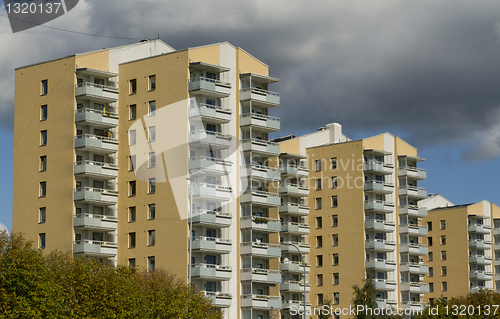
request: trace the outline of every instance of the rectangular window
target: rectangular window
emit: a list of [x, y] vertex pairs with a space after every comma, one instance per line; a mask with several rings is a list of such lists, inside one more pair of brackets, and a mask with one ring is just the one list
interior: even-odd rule
[[135, 104], [134, 105], [130, 105], [129, 108], [129, 120], [135, 120], [137, 115], [136, 112], [137, 114], [137, 108]]
[[443, 293], [445, 291], [447, 291], [447, 282], [442, 282], [442, 289]]
[[136, 155], [130, 155], [132, 156], [128, 156], [128, 170], [131, 171], [135, 171], [136, 161]]
[[322, 267], [323, 265], [323, 256], [321, 255], [317, 255], [316, 258], [316, 266], [318, 267]]
[[427, 238], [428, 246], [433, 246], [433, 242], [432, 237], [429, 237]]
[[136, 233], [134, 232], [130, 232], [128, 238], [129, 236], [129, 244], [128, 248], [135, 248], [136, 244]]
[[332, 265], [335, 266], [339, 264], [339, 257], [338, 253], [334, 254], [332, 256]]
[[315, 201], [315, 207], [317, 210], [322, 209], [322, 198], [316, 198]]
[[136, 130], [130, 130], [129, 133], [129, 145], [131, 146], [136, 144]]
[[149, 204], [148, 207], [148, 219], [150, 220], [154, 220], [155, 218], [155, 204]]
[[148, 246], [154, 246], [155, 244], [155, 230], [149, 230], [148, 233]]
[[447, 268], [446, 266], [442, 266], [441, 271], [441, 275], [443, 276], [447, 276]]
[[148, 183], [148, 194], [154, 194], [156, 189], [155, 184], [155, 178], [149, 178]]
[[40, 156], [40, 172], [45, 172], [47, 169], [47, 156]]
[[434, 287], [433, 283], [429, 283], [429, 292], [434, 292]]
[[40, 182], [39, 187], [39, 197], [45, 197], [46, 195], [46, 182], [44, 181], [45, 182]]
[[446, 245], [446, 235], [443, 235], [440, 237], [441, 241], [441, 245]]
[[316, 239], [316, 246], [317, 248], [321, 248], [322, 246], [322, 236], [317, 236]]
[[156, 111], [156, 101], [149, 101], [149, 116], [154, 116]]
[[446, 229], [446, 222], [445, 220], [441, 220], [440, 222], [440, 226], [441, 228], [439, 229], [443, 230]]
[[132, 95], [137, 93], [137, 80], [135, 79], [133, 79], [129, 81], [129, 94]]
[[319, 274], [315, 277], [317, 277], [317, 286], [323, 286], [323, 275], [321, 274]]
[[131, 197], [136, 195], [136, 181], [129, 181], [129, 196]]
[[40, 137], [40, 146], [44, 146], [47, 145], [47, 130], [43, 130], [42, 132], [41, 130]]
[[39, 247], [40, 249], [44, 249], [46, 246], [46, 237], [45, 233], [41, 233], [40, 235], [39, 233]]
[[321, 160], [317, 160], [316, 159], [315, 164], [316, 171], [321, 171]]
[[129, 208], [129, 222], [135, 222], [136, 220], [136, 207], [134, 206], [130, 207]]
[[332, 284], [334, 285], [338, 285], [339, 283], [339, 273], [333, 273], [333, 280]]
[[340, 301], [339, 298], [339, 294], [340, 293], [337, 292], [333, 293], [333, 304], [338, 305]]
[[318, 229], [322, 228], [322, 217], [316, 217], [316, 228]]
[[47, 95], [48, 93], [48, 80], [46, 79], [47, 80], [42, 80], [41, 83], [41, 95]]
[[446, 251], [441, 251], [441, 260], [444, 260], [442, 261], [446, 260]]
[[428, 221], [430, 222], [427, 222], [428, 231], [432, 231], [432, 222]]
[[317, 294], [317, 303], [318, 305], [322, 305], [323, 303], [323, 294]]
[[332, 215], [332, 227], [337, 227], [338, 225], [338, 215]]
[[148, 259], [148, 270], [150, 271], [154, 271], [155, 269], [155, 257], [153, 256], [149, 256]]
[[155, 91], [156, 87], [156, 75], [150, 75], [149, 78], [149, 91]]
[[154, 142], [156, 139], [156, 128], [155, 126], [151, 126], [148, 131], [149, 131], [148, 137], [149, 139], [148, 141], [150, 142]]
[[338, 234], [333, 234], [332, 237], [332, 246], [338, 246]]
[[317, 180], [316, 178], [316, 189], [314, 190], [318, 191], [322, 189], [322, 180], [318, 178]]
[[136, 260], [135, 258], [132, 258], [128, 259], [128, 265], [131, 269], [132, 268], [136, 267]]
[[429, 277], [433, 277], [433, 267], [429, 267], [429, 271], [428, 275]]
[[147, 155], [149, 156], [148, 163], [148, 168], [155, 168], [156, 164], [156, 154], [155, 152], [151, 152]]
[[42, 105], [40, 109], [40, 120], [42, 121], [47, 120], [48, 110], [48, 106], [46, 105]]
[[428, 255], [428, 259], [429, 263], [431, 261], [433, 261], [433, 252], [429, 252]]
[[338, 200], [337, 196], [332, 196], [331, 199], [331, 207], [334, 208], [338, 207]]
[[337, 187], [337, 176], [333, 176], [332, 178], [331, 176], [331, 187], [332, 189], [336, 189]]
[[45, 223], [46, 221], [46, 207], [43, 207], [39, 208], [39, 223]]
[[333, 158], [331, 158], [331, 170], [336, 170], [337, 168], [337, 158], [335, 157]]

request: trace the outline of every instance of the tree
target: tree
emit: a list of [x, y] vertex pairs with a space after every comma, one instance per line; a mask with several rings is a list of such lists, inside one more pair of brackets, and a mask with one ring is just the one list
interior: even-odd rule
[[318, 307], [322, 310], [325, 305], [326, 306], [328, 307], [324, 307], [329, 310], [328, 312], [324, 311], [321, 311], [319, 315], [318, 314], [318, 319], [327, 319], [331, 318], [331, 312], [330, 310], [332, 305], [332, 300], [328, 299], [324, 299], [322, 303], [323, 304]]
[[[362, 305], [365, 309], [369, 308], [374, 309], [377, 307], [376, 298], [376, 293], [373, 281], [371, 278], [365, 279], [365, 283], [361, 289], [357, 284], [356, 284], [351, 287], [354, 289], [352, 302], [355, 309], [358, 305]], [[360, 312], [356, 314], [355, 318], [360, 319], [371, 318], [374, 316], [368, 315], [364, 312]]]

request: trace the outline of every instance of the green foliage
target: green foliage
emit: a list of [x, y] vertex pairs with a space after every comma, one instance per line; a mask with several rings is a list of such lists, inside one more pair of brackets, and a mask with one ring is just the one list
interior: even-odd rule
[[[331, 318], [331, 314], [330, 311], [326, 312], [321, 311], [319, 315], [318, 314], [318, 319], [327, 319]], [[332, 300], [328, 299], [324, 299], [322, 305], [318, 305], [318, 308], [323, 309], [322, 307], [326, 305], [328, 309], [331, 309], [332, 304]]]
[[193, 287], [189, 287], [183, 282], [161, 269], [151, 272], [141, 269], [120, 266], [116, 267], [104, 264], [94, 259], [75, 257], [71, 254], [58, 252], [44, 255], [19, 235], [2, 232], [0, 236], [0, 319], [15, 318], [121, 318], [160, 319], [164, 318], [197, 319], [220, 319], [222, 315], [213, 308], [211, 301]]
[[[356, 284], [351, 287], [354, 289], [352, 302], [355, 309], [358, 305], [362, 305], [366, 308], [374, 309], [377, 307], [376, 298], [376, 293], [373, 280], [369, 278], [365, 280], [365, 284], [361, 288]], [[361, 319], [370, 318], [373, 316], [367, 315], [363, 312], [359, 312], [354, 318]]]

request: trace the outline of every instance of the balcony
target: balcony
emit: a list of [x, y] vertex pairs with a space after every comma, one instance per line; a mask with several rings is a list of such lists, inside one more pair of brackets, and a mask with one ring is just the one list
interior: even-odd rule
[[414, 293], [423, 294], [429, 293], [429, 286], [427, 283], [419, 282], [401, 282], [400, 286], [401, 290], [401, 291], [406, 292]]
[[427, 209], [425, 208], [419, 208], [418, 206], [414, 205], [401, 205], [403, 206], [399, 206], [399, 214], [402, 215], [407, 215], [410, 217], [424, 218], [427, 217]]
[[100, 241], [92, 240], [77, 240], [79, 241], [74, 241], [73, 246], [73, 254], [83, 254], [87, 256], [94, 257], [113, 257], [117, 255], [117, 250], [118, 246], [116, 243]]
[[282, 175], [287, 176], [296, 176], [299, 178], [307, 178], [309, 175], [309, 170], [307, 167], [288, 164], [289, 165], [286, 165], [280, 166], [280, 171]]
[[[299, 311], [303, 314], [304, 305], [304, 301], [300, 300], [284, 300], [282, 303], [282, 312], [285, 311], [291, 311], [289, 310]], [[306, 301], [306, 313], [312, 313], [311, 310], [311, 303]]]
[[189, 143], [193, 145], [196, 144], [208, 145], [214, 149], [228, 149], [230, 146], [232, 137], [228, 135], [225, 135], [217, 132], [202, 130], [200, 131], [189, 131]]
[[377, 239], [375, 240], [367, 240], [365, 243], [365, 250], [382, 251], [386, 252], [390, 251], [394, 251], [396, 248], [396, 244], [394, 241], [390, 241], [386, 240]]
[[392, 173], [394, 170], [394, 165], [392, 164], [384, 163], [376, 161], [370, 161], [364, 163], [364, 171], [378, 173], [387, 175]]
[[282, 223], [281, 224], [281, 232], [285, 232], [292, 235], [308, 235], [310, 231], [310, 227], [309, 225], [304, 223], [288, 222], [284, 222]]
[[283, 195], [295, 196], [300, 197], [305, 197], [309, 195], [309, 187], [301, 185], [293, 184], [287, 184], [279, 187], [279, 193]]
[[108, 86], [87, 82], [85, 83], [77, 84], [75, 88], [75, 96], [78, 98], [84, 98], [96, 102], [103, 103], [107, 103], [116, 102], [118, 99], [119, 91], [116, 87]]
[[379, 308], [393, 308], [398, 305], [396, 300], [390, 300], [381, 298], [377, 298], [376, 301], [378, 309]]
[[476, 255], [472, 256], [469, 256], [469, 263], [473, 264], [486, 265], [491, 265], [492, 263], [492, 257], [490, 257], [482, 255]]
[[416, 243], [403, 243], [401, 244], [400, 245], [400, 253], [408, 253], [412, 255], [427, 255], [428, 253], [428, 246]]
[[[297, 254], [300, 252], [294, 246], [290, 245], [287, 243], [281, 243], [281, 251], [293, 254]], [[306, 243], [290, 242], [293, 244], [297, 246], [302, 254], [306, 254], [310, 253], [310, 245]]]
[[241, 195], [240, 200], [241, 203], [251, 203], [255, 205], [267, 207], [276, 207], [280, 206], [280, 198], [279, 194], [266, 192], [254, 189], [250, 190], [247, 190]]
[[484, 225], [480, 225], [474, 224], [476, 225], [468, 225], [468, 231], [472, 233], [490, 234], [491, 232], [491, 227], [489, 227]]
[[364, 207], [365, 211], [373, 212], [388, 213], [392, 213], [394, 210], [394, 203], [377, 200], [369, 200], [364, 202]]
[[250, 151], [264, 155], [273, 156], [279, 156], [280, 152], [280, 148], [279, 144], [261, 139], [251, 138], [241, 140], [241, 149], [244, 151]]
[[189, 112], [189, 117], [192, 118], [201, 117], [202, 120], [209, 123], [224, 124], [229, 123], [231, 119], [232, 111], [229, 109], [223, 109], [222, 107], [208, 104], [201, 103], [197, 105], [195, 104], [190, 105]]
[[398, 175], [401, 176], [406, 176], [411, 179], [415, 179], [420, 180], [426, 179], [426, 170], [424, 169], [411, 166], [404, 166], [406, 167], [402, 167], [398, 168]]
[[219, 265], [207, 264], [199, 263], [201, 264], [196, 264], [192, 265], [191, 271], [191, 275], [193, 279], [202, 279], [220, 281], [226, 281], [231, 278], [232, 268], [229, 266], [223, 266]]
[[90, 151], [94, 153], [105, 154], [110, 154], [118, 152], [118, 145], [119, 143], [117, 139], [89, 134], [84, 135], [80, 135], [75, 137], [75, 149], [86, 151]]
[[232, 300], [232, 295], [228, 293], [202, 291], [202, 292], [206, 297], [206, 298], [210, 299], [213, 305], [218, 308], [226, 308], [231, 306]]
[[290, 202], [286, 202], [282, 205], [281, 205], [279, 210], [280, 214], [288, 214], [298, 216], [305, 216], [309, 215], [309, 206], [304, 204]]
[[395, 281], [391, 281], [384, 279], [373, 279], [373, 282], [375, 290], [384, 291], [391, 291], [396, 290], [397, 286], [397, 282]]
[[265, 115], [256, 113], [247, 113], [240, 116], [240, 126], [243, 127], [250, 126], [257, 131], [267, 132], [267, 133], [271, 132], [280, 131], [280, 118]]
[[117, 225], [118, 221], [117, 217], [111, 216], [100, 215], [88, 214], [79, 214], [74, 216], [74, 222], [73, 224], [74, 228], [78, 228], [98, 230], [102, 230], [113, 231], [117, 230]]
[[215, 227], [222, 228], [230, 226], [232, 217], [230, 213], [225, 213], [217, 211], [212, 211], [208, 210], [198, 209], [193, 212], [192, 221], [193, 225], [197, 225]]
[[227, 175], [231, 173], [232, 162], [217, 158], [204, 156], [200, 156], [196, 157], [189, 157], [189, 170], [201, 170], [212, 175]]
[[203, 183], [196, 183], [191, 189], [194, 197], [204, 199], [216, 201], [220, 202], [225, 201], [229, 201], [231, 198], [231, 188], [213, 184]]
[[195, 251], [211, 253], [215, 252], [216, 253], [226, 254], [230, 252], [232, 245], [232, 241], [229, 239], [216, 238], [214, 237], [198, 236], [200, 237], [194, 237], [191, 242], [192, 242], [192, 250]]
[[482, 250], [487, 250], [492, 248], [492, 246], [491, 242], [482, 240], [469, 240], [469, 248], [472, 248]]
[[241, 295], [241, 308], [251, 308], [264, 310], [268, 310], [272, 309], [277, 310], [281, 309], [282, 305], [281, 304], [281, 298], [277, 296], [259, 295]]
[[414, 313], [422, 311], [428, 304], [423, 302], [415, 301], [401, 301], [401, 308], [404, 309], [409, 309]]
[[190, 94], [196, 95], [198, 94], [216, 98], [221, 98], [228, 97], [231, 92], [231, 84], [227, 83], [214, 79], [202, 77], [195, 78], [189, 79], [189, 83], [188, 88]]
[[381, 220], [365, 220], [365, 229], [366, 231], [370, 231], [385, 232], [385, 233], [392, 232], [395, 230], [395, 223], [391, 221]]
[[424, 264], [418, 263], [406, 262], [400, 264], [400, 271], [403, 272], [408, 272], [411, 274], [415, 274], [424, 275], [428, 274], [429, 270], [429, 266]]
[[274, 244], [265, 243], [257, 242], [248, 242], [244, 243], [241, 243], [240, 250], [241, 255], [250, 255], [254, 256], [268, 259], [277, 258], [281, 257], [281, 250], [280, 245]]
[[310, 292], [310, 285], [307, 281], [304, 289], [304, 282], [302, 281], [285, 281], [280, 284], [280, 290], [283, 292], [304, 293], [305, 289], [305, 293]]
[[281, 179], [280, 172], [275, 168], [270, 167], [257, 164], [249, 164], [251, 165], [242, 166], [242, 170], [246, 170], [246, 176], [248, 177], [252, 177], [253, 179], [267, 181], [278, 181]]
[[422, 226], [409, 224], [401, 224], [399, 227], [399, 233], [402, 234], [407, 234], [420, 237], [429, 235], [428, 234], [428, 230], [426, 226]]
[[113, 205], [117, 204], [118, 200], [118, 192], [116, 191], [96, 188], [88, 187], [83, 187], [81, 188], [76, 188], [74, 191], [74, 200], [85, 203], [107, 205]]
[[405, 195], [411, 198], [422, 199], [426, 198], [427, 196], [427, 190], [424, 188], [412, 186], [400, 186], [398, 190], [399, 190], [399, 195]]
[[273, 270], [257, 268], [247, 268], [245, 269], [241, 269], [241, 281], [249, 281], [270, 284], [279, 284], [281, 281], [281, 272], [277, 270]]
[[304, 264], [302, 262], [294, 261], [289, 261], [285, 262], [280, 262], [280, 269], [282, 272], [286, 272], [297, 273], [303, 274], [305, 269], [306, 274], [310, 272], [310, 265]]
[[74, 170], [74, 175], [80, 175], [88, 177], [96, 177], [103, 178], [108, 180], [111, 179], [116, 179], [118, 176], [118, 165], [106, 163], [90, 161], [81, 161], [75, 163]]
[[92, 125], [93, 127], [104, 128], [112, 128], [118, 126], [119, 116], [113, 113], [94, 109], [87, 108], [81, 109], [76, 110], [75, 117], [75, 123], [84, 123]]
[[254, 87], [248, 87], [240, 90], [240, 101], [251, 100], [257, 104], [264, 106], [276, 106], [280, 104], [280, 94], [275, 92], [269, 91]]
[[274, 219], [265, 217], [253, 216], [245, 216], [240, 219], [240, 229], [250, 229], [261, 232], [272, 233], [279, 232], [281, 228], [281, 224], [279, 219]]
[[370, 259], [366, 260], [366, 269], [372, 270], [385, 271], [392, 271], [396, 270], [396, 262], [394, 261], [383, 259]]
[[493, 231], [494, 233], [494, 235], [500, 235], [500, 227], [494, 227]]
[[370, 192], [378, 194], [388, 194], [393, 192], [394, 190], [394, 184], [381, 181], [378, 181], [375, 180], [371, 181], [365, 181], [364, 188], [365, 192]]

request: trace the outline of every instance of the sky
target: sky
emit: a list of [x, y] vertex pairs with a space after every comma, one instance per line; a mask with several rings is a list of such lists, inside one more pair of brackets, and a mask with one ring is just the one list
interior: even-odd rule
[[309, 1], [283, 0], [211, 1], [129, 0], [81, 0], [74, 9], [47, 24], [13, 34], [3, 6], [0, 10], [0, 164], [4, 169], [0, 171], [0, 222], [10, 230], [12, 219], [12, 195], [14, 91], [14, 68], [78, 53], [134, 43], [142, 39], [153, 39], [157, 37], [176, 49], [227, 41], [245, 50], [269, 65], [270, 75], [281, 79], [269, 89], [281, 93], [281, 106], [271, 110], [271, 115], [281, 117], [281, 131], [273, 134], [273, 138], [291, 134], [299, 135], [312, 132], [328, 123], [335, 122], [342, 124], [343, 132], [354, 140], [386, 132], [399, 136], [418, 148], [419, 156], [428, 159], [419, 166], [428, 169], [427, 179], [418, 185], [428, 188], [429, 193], [439, 193], [455, 204], [473, 203], [485, 199], [500, 205], [500, 194], [497, 184], [500, 172], [500, 2], [491, 0], [479, 1], [448, 0], [434, 1], [363, 0]]

